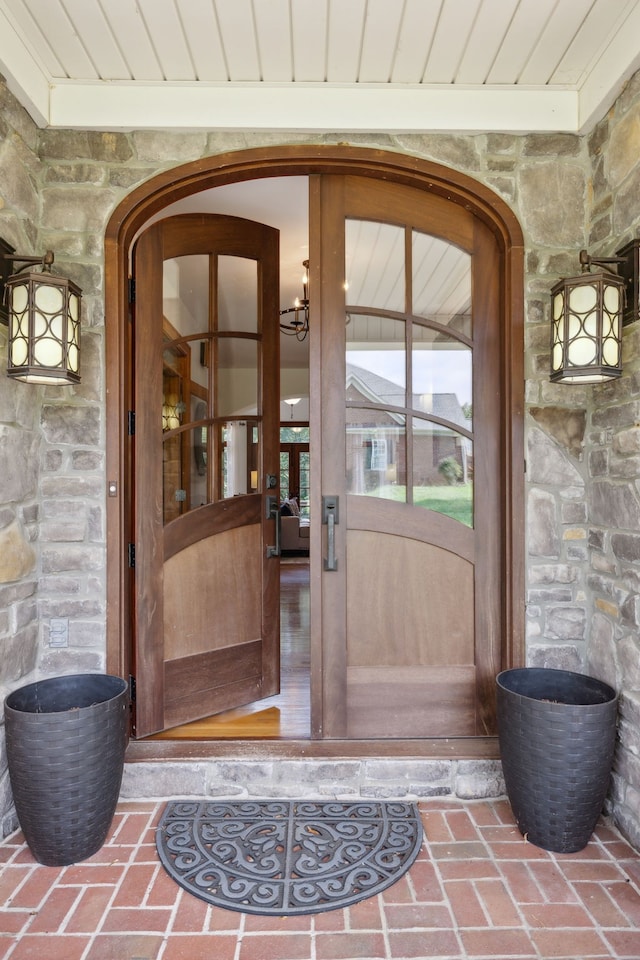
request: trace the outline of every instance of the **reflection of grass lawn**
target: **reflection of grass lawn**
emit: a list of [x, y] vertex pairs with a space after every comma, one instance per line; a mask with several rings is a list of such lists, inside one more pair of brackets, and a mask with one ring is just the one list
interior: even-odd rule
[[473, 525], [472, 512], [472, 484], [461, 484], [453, 486], [441, 486], [419, 487], [414, 488], [414, 503], [451, 517], [469, 526]]
[[[472, 501], [473, 493], [471, 484], [457, 484], [453, 486], [444, 485], [430, 486], [420, 486], [414, 488], [414, 505], [423, 506], [434, 511], [451, 517], [469, 526], [473, 526], [472, 511]], [[406, 491], [404, 486], [396, 485], [389, 485], [383, 487], [375, 494], [384, 498], [404, 502], [406, 497]]]

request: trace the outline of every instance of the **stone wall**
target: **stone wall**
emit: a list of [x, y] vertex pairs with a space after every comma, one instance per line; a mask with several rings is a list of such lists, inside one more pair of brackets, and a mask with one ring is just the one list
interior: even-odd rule
[[[104, 446], [102, 372], [103, 362], [102, 337], [93, 335], [92, 326], [104, 313], [98, 305], [101, 287], [102, 221], [83, 225], [96, 231], [80, 239], [65, 231], [40, 230], [46, 213], [43, 187], [49, 175], [48, 165], [39, 158], [39, 129], [0, 82], [0, 236], [23, 255], [41, 254], [50, 246], [57, 256], [53, 268], [77, 281], [90, 292], [83, 307], [82, 386], [41, 387], [10, 380], [4, 374], [7, 356], [7, 326], [0, 325], [0, 638], [0, 701], [14, 688], [44, 675], [104, 670], [105, 661]], [[0, 728], [0, 836], [14, 826], [3, 733]], [[68, 620], [69, 640], [64, 650], [49, 647], [49, 626], [52, 617]]]
[[[0, 507], [0, 699], [35, 669], [39, 657], [37, 544], [39, 513], [39, 486], [41, 439], [39, 424], [41, 390], [9, 380], [4, 374], [7, 354], [7, 328], [3, 323], [0, 327]], [[36, 243], [40, 205], [38, 193], [39, 161], [37, 151], [38, 132], [34, 124], [5, 88], [0, 85], [0, 236], [21, 253], [30, 254]], [[2, 731], [0, 735], [0, 835], [4, 834], [14, 821], [10, 815], [11, 799]], [[4, 723], [0, 710], [0, 725]]]
[[[588, 671], [612, 684], [620, 693], [619, 741], [614, 776], [613, 815], [624, 832], [640, 848], [640, 394], [640, 322], [625, 327], [622, 378], [594, 389], [588, 411], [585, 451], [587, 462], [586, 492], [588, 507], [588, 562], [589, 632]], [[640, 75], [636, 74], [607, 116], [598, 125], [588, 139], [593, 168], [593, 209], [590, 244], [594, 251], [613, 253], [640, 233]]]
[[[523, 227], [527, 252], [526, 307], [526, 359], [527, 397], [531, 410], [528, 426], [529, 455], [528, 476], [529, 497], [528, 518], [530, 593], [527, 619], [531, 662], [582, 668], [586, 663], [587, 615], [585, 606], [587, 545], [585, 491], [586, 477], [583, 444], [589, 393], [548, 383], [549, 321], [549, 289], [560, 275], [578, 271], [578, 252], [587, 243], [592, 192], [589, 149], [586, 139], [564, 134], [516, 136], [490, 133], [474, 136], [418, 135], [301, 136], [281, 138], [275, 134], [134, 132], [114, 133], [51, 130], [40, 134], [42, 216], [40, 224], [43, 243], [68, 254], [64, 267], [84, 288], [87, 307], [83, 359], [89, 350], [90, 369], [83, 363], [83, 393], [85, 401], [95, 401], [102, 395], [102, 237], [107, 219], [117, 203], [135, 186], [164, 169], [207, 155], [282, 142], [345, 142], [402, 152], [440, 162], [484, 182], [513, 207]], [[58, 545], [46, 555], [56, 568], [83, 556], [76, 547]], [[51, 483], [68, 468], [51, 448]], [[100, 444], [96, 444], [93, 480], [101, 482]], [[50, 655], [42, 667], [55, 667]], [[103, 642], [97, 631], [94, 644]], [[80, 434], [85, 424], [78, 420]], [[73, 445], [72, 428], [68, 440]]]
[[[591, 670], [624, 686], [623, 741], [615, 798], [629, 834], [634, 835], [640, 815], [635, 792], [640, 783], [640, 768], [634, 767], [635, 736], [640, 738], [640, 698], [634, 629], [640, 616], [637, 557], [640, 552], [635, 481], [640, 445], [636, 437], [636, 332], [627, 329], [624, 379], [612, 387], [590, 388], [555, 385], [548, 382], [549, 290], [559, 276], [578, 273], [578, 251], [589, 244], [609, 253], [635, 231], [631, 204], [638, 191], [637, 149], [626, 149], [627, 137], [637, 138], [636, 77], [611, 112], [590, 136], [485, 134], [474, 136], [435, 135], [282, 137], [277, 134], [41, 131], [35, 156], [36, 134], [5, 90], [1, 104], [5, 125], [18, 114], [29, 133], [12, 134], [6, 150], [6, 183], [14, 183], [14, 229], [24, 231], [19, 241], [55, 249], [58, 267], [84, 287], [82, 385], [43, 392], [0, 379], [0, 425], [17, 425], [31, 487], [9, 506], [4, 530], [16, 523], [25, 540], [37, 531], [38, 593], [41, 650], [37, 665], [41, 675], [103, 668], [105, 599], [104, 538], [104, 374], [103, 240], [105, 225], [116, 204], [137, 184], [163, 170], [206, 155], [285, 142], [344, 142], [402, 152], [443, 163], [488, 185], [511, 205], [523, 227], [526, 249], [527, 518], [527, 634], [529, 663]], [[47, 643], [50, 617], [69, 617], [70, 641], [67, 649], [51, 649]], [[31, 583], [32, 635], [36, 637], [34, 573], [16, 580], [21, 590]], [[32, 656], [22, 675], [34, 667], [35, 645], [31, 644]], [[7, 640], [15, 635], [15, 621], [6, 627]]]

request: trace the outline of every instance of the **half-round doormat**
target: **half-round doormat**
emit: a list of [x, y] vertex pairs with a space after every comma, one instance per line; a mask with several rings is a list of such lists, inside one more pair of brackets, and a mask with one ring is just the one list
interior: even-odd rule
[[419, 852], [424, 832], [416, 805], [400, 802], [270, 801], [172, 801], [167, 804], [156, 833], [156, 844], [161, 861], [172, 879], [191, 893], [207, 902], [232, 910], [254, 914], [279, 916], [316, 913], [346, 906], [372, 896], [392, 885], [408, 870]]

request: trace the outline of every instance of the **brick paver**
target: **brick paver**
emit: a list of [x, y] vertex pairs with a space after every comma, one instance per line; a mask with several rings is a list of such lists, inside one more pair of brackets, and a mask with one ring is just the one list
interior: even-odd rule
[[420, 804], [426, 833], [423, 849], [410, 871], [391, 888], [348, 909], [292, 918], [259, 917], [213, 907], [187, 893], [170, 880], [159, 863], [152, 838], [164, 803], [121, 803], [105, 847], [87, 861], [64, 868], [48, 868], [35, 863], [19, 832], [0, 844], [0, 960], [212, 960], [399, 960], [441, 958], [452, 960], [577, 960], [627, 960], [640, 957], [640, 857], [605, 821], [600, 825], [586, 849], [575, 855], [555, 855], [527, 843], [517, 831], [507, 802], [434, 800]]

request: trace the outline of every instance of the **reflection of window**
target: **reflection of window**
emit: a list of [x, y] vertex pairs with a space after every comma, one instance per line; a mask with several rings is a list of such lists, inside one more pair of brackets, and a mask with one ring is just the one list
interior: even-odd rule
[[371, 439], [371, 460], [370, 469], [375, 470], [385, 470], [387, 466], [387, 442], [385, 438]]

